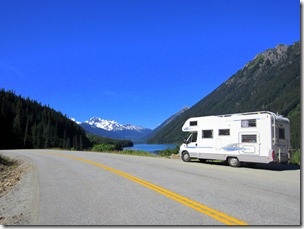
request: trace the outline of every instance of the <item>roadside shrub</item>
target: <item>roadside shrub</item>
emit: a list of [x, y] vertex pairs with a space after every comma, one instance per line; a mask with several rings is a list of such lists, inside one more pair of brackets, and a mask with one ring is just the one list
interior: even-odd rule
[[151, 157], [156, 156], [148, 152], [137, 150], [124, 150], [122, 151], [117, 152], [120, 154], [134, 155], [137, 156], [151, 156], [149, 157], [153, 156]]
[[97, 144], [99, 145], [94, 145], [92, 149], [92, 151], [105, 152], [111, 151], [115, 151], [116, 149], [115, 145], [111, 144]]
[[177, 145], [176, 148], [172, 149], [168, 148], [164, 150], [162, 150], [159, 152], [159, 156], [166, 157], [168, 157], [172, 155], [173, 154], [178, 154], [179, 152], [179, 148]]
[[296, 149], [298, 150], [293, 151], [291, 156], [290, 163], [292, 164], [296, 164], [300, 165], [301, 161], [301, 153], [300, 149]]

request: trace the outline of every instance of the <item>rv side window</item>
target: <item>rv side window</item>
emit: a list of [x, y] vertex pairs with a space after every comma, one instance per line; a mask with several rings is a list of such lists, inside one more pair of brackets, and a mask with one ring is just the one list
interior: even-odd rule
[[285, 139], [285, 132], [284, 128], [279, 128], [279, 139]]
[[248, 120], [241, 120], [241, 126], [242, 128], [251, 127], [256, 127], [256, 119], [250, 119]]
[[257, 135], [242, 135], [242, 143], [249, 143], [247, 142], [252, 143], [256, 143], [257, 141]]
[[213, 138], [213, 130], [203, 130], [202, 133], [202, 138]]
[[190, 126], [197, 126], [197, 121], [190, 121]]
[[230, 134], [230, 129], [219, 129], [219, 136], [229, 136]]

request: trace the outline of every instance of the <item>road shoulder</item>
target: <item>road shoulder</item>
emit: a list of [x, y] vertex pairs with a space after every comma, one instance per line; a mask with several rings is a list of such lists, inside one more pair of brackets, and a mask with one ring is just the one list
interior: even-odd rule
[[32, 225], [37, 223], [39, 199], [39, 187], [38, 183], [37, 170], [35, 166], [29, 159], [16, 155], [12, 155], [4, 154], [4, 155], [16, 160], [19, 162], [19, 166], [15, 168], [11, 175], [11, 179], [8, 179], [7, 183], [9, 183], [5, 190], [0, 194], [0, 225]]

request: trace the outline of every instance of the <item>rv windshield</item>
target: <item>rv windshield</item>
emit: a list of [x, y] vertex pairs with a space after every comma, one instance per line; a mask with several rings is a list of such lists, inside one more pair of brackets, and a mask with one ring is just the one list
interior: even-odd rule
[[187, 144], [191, 143], [192, 142], [196, 142], [197, 140], [197, 132], [192, 132], [194, 133], [191, 133], [185, 142]]

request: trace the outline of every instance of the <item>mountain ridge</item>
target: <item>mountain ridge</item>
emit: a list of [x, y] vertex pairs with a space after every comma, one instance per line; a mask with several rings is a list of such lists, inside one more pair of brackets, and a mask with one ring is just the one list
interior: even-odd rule
[[150, 129], [139, 126], [137, 126], [129, 124], [121, 124], [114, 120], [108, 120], [97, 117], [93, 117], [86, 121], [84, 122], [89, 124], [108, 131], [114, 131], [127, 130], [131, 130], [140, 131], [144, 129]]
[[133, 141], [135, 140], [135, 141], [143, 137], [152, 131], [151, 129], [133, 125], [129, 124], [121, 124], [114, 120], [108, 120], [97, 117], [93, 117], [88, 120], [83, 122], [78, 122], [75, 120], [83, 129], [92, 134], [100, 135], [100, 136], [113, 138], [118, 139], [129, 139]]
[[181, 127], [188, 118], [196, 116], [218, 115], [232, 113], [248, 112], [260, 110], [268, 110], [277, 113], [277, 112], [289, 118], [291, 123], [291, 141], [294, 148], [300, 147], [300, 94], [301, 90], [300, 73], [300, 42], [296, 42], [292, 45], [278, 45], [274, 48], [265, 51], [256, 55], [254, 59], [248, 62], [245, 66], [205, 97], [199, 101], [175, 120], [166, 126], [154, 136], [148, 140], [148, 143], [166, 143], [181, 142], [186, 135], [181, 131]]

